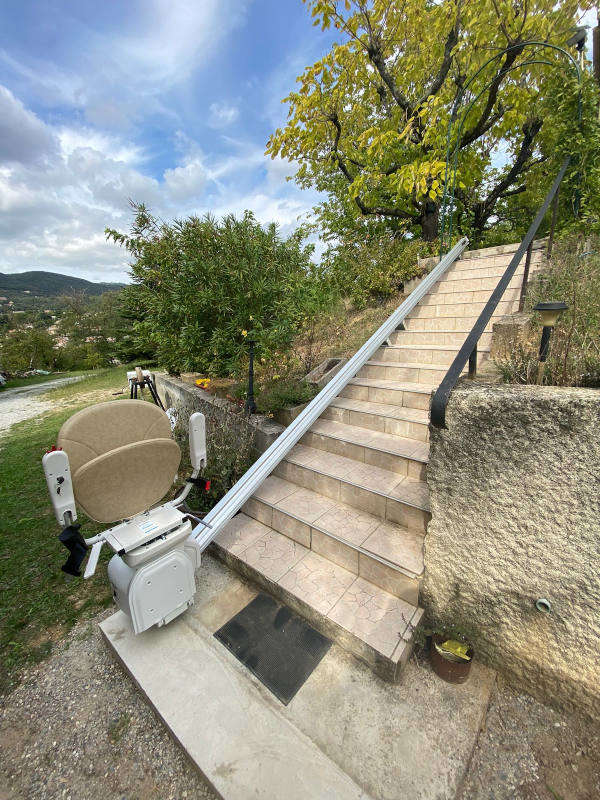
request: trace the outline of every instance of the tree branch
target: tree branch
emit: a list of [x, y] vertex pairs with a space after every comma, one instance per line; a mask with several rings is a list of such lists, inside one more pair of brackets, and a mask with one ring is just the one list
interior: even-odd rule
[[[515, 161], [511, 168], [489, 193], [486, 199], [475, 204], [474, 209], [475, 218], [474, 223], [475, 228], [479, 231], [483, 229], [497, 202], [502, 196], [509, 196], [510, 188], [520, 176], [529, 170], [535, 163], [539, 163], [539, 159], [533, 162], [530, 161], [533, 153], [534, 141], [542, 126], [542, 119], [535, 119], [523, 125], [523, 139]], [[512, 190], [513, 195], [520, 192]]]
[[488, 123], [497, 99], [499, 88], [504, 78], [523, 49], [518, 47], [506, 53], [501, 67], [491, 83], [488, 93], [486, 104], [478, 120], [471, 130], [464, 133], [461, 139], [459, 147], [462, 149], [478, 139], [491, 127]]

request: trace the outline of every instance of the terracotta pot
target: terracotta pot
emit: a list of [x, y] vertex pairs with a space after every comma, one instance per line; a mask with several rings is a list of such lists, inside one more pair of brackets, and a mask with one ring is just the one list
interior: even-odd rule
[[434, 672], [441, 678], [447, 682], [455, 684], [462, 684], [467, 681], [470, 673], [474, 652], [471, 647], [466, 654], [470, 656], [470, 660], [457, 662], [449, 660], [439, 653], [435, 645], [440, 645], [449, 637], [443, 637], [437, 634], [433, 634], [430, 652], [430, 659]]

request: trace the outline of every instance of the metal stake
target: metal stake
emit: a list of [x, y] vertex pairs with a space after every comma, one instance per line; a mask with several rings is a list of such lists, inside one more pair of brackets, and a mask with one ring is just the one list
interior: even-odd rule
[[247, 397], [245, 405], [245, 411], [249, 416], [255, 413], [257, 409], [254, 398], [254, 352], [255, 340], [248, 340], [247, 343], [249, 347], [249, 364], [248, 387]]

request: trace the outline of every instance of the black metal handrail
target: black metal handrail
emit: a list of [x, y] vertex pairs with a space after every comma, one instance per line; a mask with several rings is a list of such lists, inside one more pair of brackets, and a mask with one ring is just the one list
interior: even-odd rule
[[446, 427], [445, 423], [446, 409], [450, 394], [458, 381], [468, 361], [469, 363], [469, 374], [474, 374], [476, 365], [477, 353], [477, 344], [524, 255], [532, 242], [553, 199], [557, 193], [570, 161], [568, 156], [564, 161], [551, 187], [520, 245], [463, 344], [434, 395], [431, 407], [431, 422], [435, 427], [442, 428]]

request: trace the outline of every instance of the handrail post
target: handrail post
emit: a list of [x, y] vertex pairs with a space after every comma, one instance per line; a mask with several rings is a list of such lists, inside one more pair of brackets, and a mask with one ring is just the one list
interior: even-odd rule
[[477, 372], [477, 368], [478, 348], [476, 343], [469, 357], [468, 368], [468, 375], [471, 379], [475, 378]]
[[528, 247], [527, 252], [521, 288], [520, 293], [518, 311], [521, 312], [523, 311], [526, 294], [528, 286], [529, 273], [533, 246], [533, 239]]
[[547, 250], [547, 258], [550, 259], [552, 251], [554, 239], [555, 229], [557, 220], [558, 208], [559, 192], [559, 188], [558, 188], [554, 197], [552, 211], [551, 224], [549, 234]]

